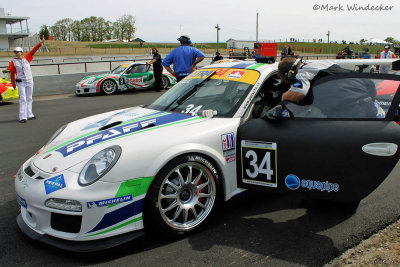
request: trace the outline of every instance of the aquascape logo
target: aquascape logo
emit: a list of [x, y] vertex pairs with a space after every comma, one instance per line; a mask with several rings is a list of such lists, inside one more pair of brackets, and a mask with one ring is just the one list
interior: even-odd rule
[[61, 175], [45, 180], [44, 183], [46, 194], [50, 194], [51, 193], [59, 190], [66, 187], [64, 177], [61, 173]]
[[108, 206], [117, 204], [130, 201], [133, 199], [132, 195], [130, 194], [131, 195], [127, 195], [109, 199], [96, 201], [87, 202], [87, 208], [89, 209], [93, 208], [100, 207]]
[[339, 190], [339, 185], [336, 183], [331, 183], [328, 181], [323, 182], [319, 181], [302, 179], [299, 179], [296, 175], [290, 174], [291, 175], [287, 175], [285, 179], [285, 183], [288, 188], [292, 190], [296, 190], [300, 188], [301, 187], [305, 189], [312, 190], [317, 190], [322, 192], [326, 191], [327, 192], [338, 192]]

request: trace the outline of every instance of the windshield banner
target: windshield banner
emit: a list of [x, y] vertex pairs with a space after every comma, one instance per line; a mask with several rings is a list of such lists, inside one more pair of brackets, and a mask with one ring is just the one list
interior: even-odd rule
[[231, 80], [245, 83], [249, 84], [254, 85], [258, 79], [260, 75], [258, 71], [246, 69], [240, 69], [220, 68], [213, 68], [209, 69], [203, 69], [197, 70], [190, 74], [186, 79], [205, 79], [215, 71], [217, 72], [210, 79], [216, 79]]

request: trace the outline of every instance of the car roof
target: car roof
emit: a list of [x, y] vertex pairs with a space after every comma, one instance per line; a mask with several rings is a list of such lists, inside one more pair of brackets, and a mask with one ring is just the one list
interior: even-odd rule
[[[269, 72], [277, 70], [279, 62], [271, 63], [273, 64], [263, 63], [259, 63], [252, 59], [248, 60], [226, 59], [228, 60], [221, 60], [214, 64], [205, 66], [202, 68], [224, 68], [247, 69], [253, 69], [259, 71], [263, 73]], [[344, 68], [353, 69], [357, 66], [362, 65], [387, 65], [392, 64], [393, 61], [400, 60], [398, 59], [337, 59], [339, 60], [334, 59], [330, 60], [331, 59], [325, 59], [321, 60], [304, 60], [305, 63], [309, 63], [319, 61], [317, 62], [321, 62], [326, 61], [335, 63]]]
[[136, 61], [134, 62], [130, 62], [122, 63], [118, 66], [127, 65], [129, 65], [129, 67], [133, 65], [144, 65], [147, 63], [144, 61]]

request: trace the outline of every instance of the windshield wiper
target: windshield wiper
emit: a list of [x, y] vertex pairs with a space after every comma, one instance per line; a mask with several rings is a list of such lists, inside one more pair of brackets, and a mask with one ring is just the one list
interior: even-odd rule
[[182, 96], [177, 99], [177, 100], [172, 102], [171, 104], [167, 106], [165, 110], [167, 110], [172, 104], [176, 102], [178, 105], [172, 109], [170, 110], [172, 111], [174, 110], [185, 101], [195, 93], [199, 88], [213, 76], [216, 72], [217, 71], [214, 71], [202, 81], [199, 83], [193, 86], [193, 88], [191, 89], [186, 93]]

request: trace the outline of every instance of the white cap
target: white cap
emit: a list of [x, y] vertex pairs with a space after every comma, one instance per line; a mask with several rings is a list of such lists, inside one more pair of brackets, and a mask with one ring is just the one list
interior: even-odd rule
[[23, 49], [20, 47], [15, 47], [13, 51], [16, 52], [23, 52]]
[[383, 48], [387, 49], [390, 49], [390, 46], [387, 45]]

